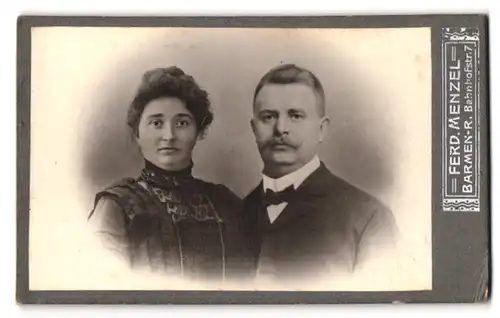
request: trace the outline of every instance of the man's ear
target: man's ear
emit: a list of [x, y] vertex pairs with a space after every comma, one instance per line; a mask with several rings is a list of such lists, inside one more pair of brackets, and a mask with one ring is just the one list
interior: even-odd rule
[[322, 142], [326, 139], [327, 136], [329, 131], [330, 123], [330, 119], [326, 116], [320, 120], [320, 137], [319, 141]]
[[253, 117], [250, 121], [250, 124], [253, 132], [255, 135], [255, 129], [256, 131], [254, 119]]

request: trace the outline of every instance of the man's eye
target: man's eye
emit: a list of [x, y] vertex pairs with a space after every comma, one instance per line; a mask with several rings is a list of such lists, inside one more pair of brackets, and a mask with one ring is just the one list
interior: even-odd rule
[[301, 119], [304, 117], [300, 114], [292, 114], [291, 117], [292, 119], [297, 120]]
[[261, 117], [263, 121], [267, 121], [265, 122], [272, 121], [275, 117], [275, 115], [267, 114], [269, 115], [264, 115]]

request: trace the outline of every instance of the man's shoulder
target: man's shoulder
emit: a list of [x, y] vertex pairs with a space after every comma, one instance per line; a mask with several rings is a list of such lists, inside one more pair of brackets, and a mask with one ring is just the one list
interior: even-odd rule
[[340, 196], [348, 201], [352, 201], [362, 203], [368, 203], [381, 208], [388, 208], [382, 202], [373, 195], [364, 190], [343, 178], [331, 172], [328, 168], [324, 167], [323, 173], [324, 175], [321, 184], [325, 191]]
[[[375, 196], [339, 177], [332, 174], [331, 179], [332, 189], [328, 196], [327, 204], [324, 204], [325, 210], [323, 214], [327, 219], [332, 218], [335, 220], [336, 213], [330, 213], [341, 210], [347, 219], [346, 225], [356, 233], [358, 240], [365, 239], [371, 237], [378, 237], [385, 243], [390, 242], [394, 242], [398, 232], [396, 222], [392, 211], [389, 206], [384, 203]], [[325, 224], [331, 223], [325, 219]]]
[[213, 197], [213, 198], [223, 200], [240, 200], [240, 198], [227, 186], [221, 183], [212, 182], [197, 178], [195, 180], [197, 188], [203, 192], [205, 192]]
[[196, 179], [197, 186], [197, 190], [200, 191], [208, 196], [211, 202], [219, 212], [229, 217], [239, 214], [242, 209], [242, 199], [226, 185], [219, 183], [210, 182], [205, 180], [200, 179]]
[[374, 217], [379, 215], [385, 218], [391, 218], [392, 212], [390, 208], [378, 198], [357, 186], [331, 172], [328, 168], [324, 167], [320, 183], [321, 189], [325, 195], [327, 203], [325, 205], [330, 208], [343, 209], [348, 213], [350, 218], [356, 223], [362, 223], [367, 222]]
[[246, 205], [247, 204], [254, 201], [259, 199], [263, 185], [262, 187], [262, 181], [260, 181], [255, 187], [250, 190], [246, 196], [244, 196], [243, 201]]
[[379, 210], [389, 210], [388, 206], [379, 199], [373, 195], [366, 191], [341, 178], [335, 177], [338, 179], [336, 183], [338, 184], [341, 183], [342, 194], [345, 200], [351, 204], [356, 204], [362, 207]]

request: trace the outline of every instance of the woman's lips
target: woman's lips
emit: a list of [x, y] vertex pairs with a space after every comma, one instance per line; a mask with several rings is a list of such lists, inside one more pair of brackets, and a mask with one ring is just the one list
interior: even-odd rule
[[163, 154], [171, 154], [176, 152], [180, 150], [179, 149], [174, 147], [161, 147], [163, 148], [159, 148], [158, 151]]

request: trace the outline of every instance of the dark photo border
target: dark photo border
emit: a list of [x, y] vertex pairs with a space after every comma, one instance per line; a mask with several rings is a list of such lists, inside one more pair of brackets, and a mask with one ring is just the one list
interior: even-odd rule
[[[472, 302], [484, 302], [489, 300], [491, 275], [490, 238], [490, 197], [489, 92], [488, 15], [470, 15], [335, 16], [283, 17], [274, 16], [258, 17], [111, 17], [57, 16], [19, 16], [18, 21], [17, 50], [17, 283], [16, 300], [23, 304], [248, 304], [296, 304], [371, 303]], [[146, 27], [201, 27], [222, 28], [227, 27], [278, 28], [381, 28], [430, 27], [432, 31], [432, 188], [432, 234], [433, 289], [428, 291], [388, 292], [333, 292], [197, 291], [29, 291], [30, 141], [30, 114], [31, 28], [41, 26]], [[480, 74], [478, 122], [481, 143], [479, 149], [481, 160], [479, 169], [480, 212], [447, 212], [442, 209], [443, 144], [442, 133], [444, 115], [442, 99], [443, 82], [442, 69], [442, 29], [447, 27], [468, 28], [477, 28], [479, 32]]]

